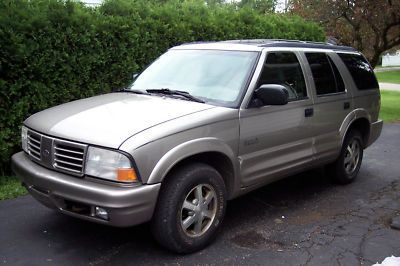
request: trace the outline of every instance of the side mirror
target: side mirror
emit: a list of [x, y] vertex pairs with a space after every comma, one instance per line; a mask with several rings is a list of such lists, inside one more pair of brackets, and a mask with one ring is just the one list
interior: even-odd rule
[[260, 100], [262, 104], [263, 105], [284, 105], [288, 103], [288, 99], [289, 95], [288, 91], [284, 86], [276, 84], [264, 84], [259, 87], [259, 88], [255, 90], [255, 99], [253, 100], [256, 106], [260, 107]]
[[139, 74], [138, 73], [134, 73], [133, 76], [133, 80], [135, 80], [138, 76]]

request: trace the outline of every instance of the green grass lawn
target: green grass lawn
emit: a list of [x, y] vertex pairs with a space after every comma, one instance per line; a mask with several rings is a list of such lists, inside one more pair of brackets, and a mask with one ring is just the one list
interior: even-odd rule
[[381, 90], [381, 103], [380, 118], [386, 122], [400, 122], [400, 92], [393, 91], [389, 91]]
[[377, 78], [379, 82], [388, 83], [395, 83], [400, 84], [400, 70], [396, 70], [398, 71], [391, 71], [379, 72], [375, 73]]
[[27, 194], [27, 192], [25, 188], [21, 185], [21, 183], [16, 177], [12, 176], [0, 176], [0, 200], [15, 198], [16, 197]]

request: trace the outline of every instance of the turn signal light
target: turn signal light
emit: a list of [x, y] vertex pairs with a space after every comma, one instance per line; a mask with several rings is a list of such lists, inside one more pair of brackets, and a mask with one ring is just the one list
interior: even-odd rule
[[135, 170], [131, 168], [121, 168], [117, 170], [117, 179], [118, 181], [127, 182], [132, 182], [137, 181], [137, 176]]

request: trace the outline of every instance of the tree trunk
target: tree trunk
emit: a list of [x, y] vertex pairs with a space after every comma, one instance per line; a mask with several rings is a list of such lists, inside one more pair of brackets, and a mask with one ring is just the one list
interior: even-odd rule
[[374, 67], [378, 64], [381, 53], [380, 51], [375, 50], [373, 55], [371, 59], [370, 57], [370, 63], [373, 68], [376, 68]]

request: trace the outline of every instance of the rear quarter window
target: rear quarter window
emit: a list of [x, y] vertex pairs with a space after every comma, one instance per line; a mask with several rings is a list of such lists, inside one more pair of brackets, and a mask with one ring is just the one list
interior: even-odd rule
[[368, 62], [362, 55], [356, 54], [352, 54], [338, 53], [338, 55], [342, 60], [346, 66], [350, 73], [358, 89], [361, 90], [378, 89], [379, 86], [371, 66]]

